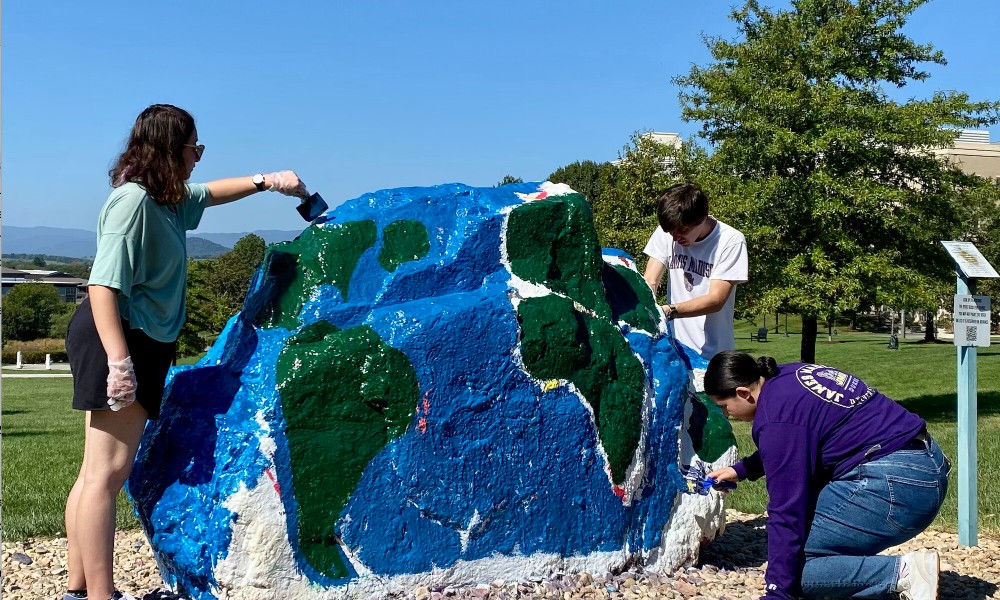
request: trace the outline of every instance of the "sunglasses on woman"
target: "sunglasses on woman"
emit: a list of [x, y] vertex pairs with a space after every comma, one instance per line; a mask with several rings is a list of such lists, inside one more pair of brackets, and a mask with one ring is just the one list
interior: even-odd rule
[[199, 161], [202, 157], [206, 147], [204, 144], [192, 145], [194, 144], [184, 144], [183, 147], [188, 147], [194, 149], [197, 158]]

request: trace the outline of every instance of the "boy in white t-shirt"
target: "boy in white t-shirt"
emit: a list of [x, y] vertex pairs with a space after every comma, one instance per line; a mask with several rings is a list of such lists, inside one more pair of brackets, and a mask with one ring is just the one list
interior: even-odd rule
[[745, 238], [742, 233], [709, 215], [707, 195], [695, 183], [680, 183], [670, 187], [659, 197], [657, 214], [660, 226], [653, 233], [644, 250], [649, 258], [643, 277], [656, 295], [665, 270], [669, 270], [667, 318], [673, 320], [676, 339], [709, 360], [720, 351], [735, 349], [734, 330], [735, 286], [748, 280], [748, 262]]

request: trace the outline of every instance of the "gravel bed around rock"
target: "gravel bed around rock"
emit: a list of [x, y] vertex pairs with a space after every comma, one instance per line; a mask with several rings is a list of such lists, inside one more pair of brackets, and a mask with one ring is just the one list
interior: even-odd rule
[[[667, 574], [646, 573], [635, 569], [619, 573], [559, 575], [522, 582], [495, 581], [470, 588], [419, 588], [397, 597], [424, 600], [444, 598], [484, 599], [542, 598], [560, 600], [595, 599], [698, 599], [733, 600], [757, 599], [763, 590], [763, 576], [766, 565], [766, 519], [762, 516], [729, 511], [726, 533], [702, 549], [700, 564]], [[897, 554], [921, 548], [937, 549], [941, 556], [941, 575], [939, 597], [943, 600], [973, 600], [1000, 599], [1000, 540], [980, 536], [977, 548], [960, 546], [956, 534], [928, 530], [902, 546], [887, 550], [885, 554]], [[36, 600], [40, 598], [60, 598], [66, 584], [66, 538], [3, 542], [2, 561], [3, 580], [2, 595], [3, 600]], [[119, 589], [138, 595], [163, 586], [152, 553], [141, 531], [118, 532], [116, 539], [115, 571]]]

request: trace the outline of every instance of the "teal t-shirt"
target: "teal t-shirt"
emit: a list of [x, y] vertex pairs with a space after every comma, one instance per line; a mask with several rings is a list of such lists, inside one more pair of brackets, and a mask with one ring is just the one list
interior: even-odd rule
[[205, 184], [187, 184], [188, 199], [175, 206], [163, 206], [156, 203], [138, 183], [127, 183], [114, 189], [100, 212], [97, 229], [97, 251], [88, 285], [99, 285], [119, 290], [118, 299], [120, 313], [133, 329], [142, 329], [149, 337], [162, 342], [174, 342], [185, 319], [185, 295], [187, 270], [186, 231], [196, 229], [211, 197]]

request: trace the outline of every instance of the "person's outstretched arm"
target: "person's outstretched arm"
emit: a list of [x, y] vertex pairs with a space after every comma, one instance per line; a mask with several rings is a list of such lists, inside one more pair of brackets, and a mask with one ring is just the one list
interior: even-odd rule
[[[259, 192], [251, 176], [245, 176], [211, 181], [206, 184], [211, 197], [208, 203], [209, 206], [215, 206], [235, 201]], [[309, 195], [305, 185], [293, 171], [282, 171], [264, 175], [264, 190], [274, 191], [287, 195], [306, 199]]]
[[707, 474], [707, 476], [720, 481], [730, 481], [734, 483], [747, 479], [751, 481], [755, 481], [764, 476], [764, 472], [759, 450], [744, 458], [731, 466], [718, 469]]

